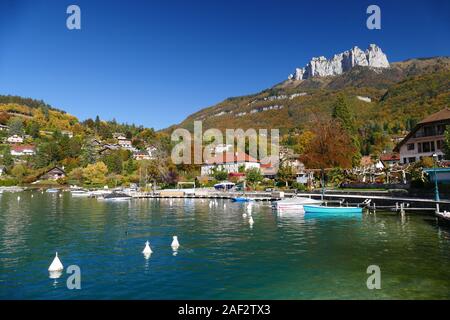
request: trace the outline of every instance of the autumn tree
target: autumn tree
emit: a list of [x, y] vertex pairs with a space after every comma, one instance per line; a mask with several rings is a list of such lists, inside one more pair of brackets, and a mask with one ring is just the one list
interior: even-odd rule
[[105, 185], [105, 184], [107, 180], [106, 176], [108, 172], [108, 169], [106, 165], [102, 162], [96, 162], [95, 164], [91, 164], [87, 165], [87, 167], [83, 169], [83, 173], [82, 176], [85, 183], [86, 184], [90, 186], [96, 186], [96, 187], [100, 186]]
[[346, 131], [344, 130], [339, 122], [328, 119], [315, 119], [311, 125], [311, 130], [314, 136], [306, 147], [304, 154], [300, 156], [301, 160], [307, 167], [320, 169], [340, 167], [343, 168], [351, 168], [353, 156], [357, 151], [351, 139]]

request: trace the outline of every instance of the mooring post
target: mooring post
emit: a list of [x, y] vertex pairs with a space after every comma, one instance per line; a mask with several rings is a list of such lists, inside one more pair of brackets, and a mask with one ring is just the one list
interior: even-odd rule
[[400, 206], [400, 212], [402, 216], [405, 214], [404, 207], [404, 203], [401, 203]]
[[440, 213], [439, 203], [436, 203], [436, 214]]

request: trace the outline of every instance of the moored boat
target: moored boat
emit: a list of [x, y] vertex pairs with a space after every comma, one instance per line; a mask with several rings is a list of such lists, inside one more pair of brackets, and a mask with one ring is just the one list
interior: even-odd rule
[[120, 201], [124, 201], [132, 199], [133, 198], [129, 195], [124, 193], [118, 192], [115, 192], [108, 194], [103, 197], [102, 199], [105, 200]]
[[70, 192], [73, 198], [74, 197], [86, 197], [90, 196], [90, 192], [88, 190], [80, 189], [72, 189]]
[[50, 188], [45, 191], [48, 193], [58, 193], [59, 191], [59, 189], [54, 188]]
[[274, 208], [278, 210], [298, 210], [302, 211], [304, 210], [303, 206], [305, 205], [312, 204], [320, 204], [322, 201], [309, 198], [299, 197], [295, 197], [293, 198], [276, 201], [274, 205]]
[[234, 202], [248, 202], [253, 201], [253, 199], [246, 197], [234, 197], [230, 199]]
[[362, 208], [360, 207], [331, 207], [327, 206], [309, 205], [303, 205], [306, 214], [312, 213], [319, 214], [339, 214], [343, 215], [350, 214], [350, 215], [357, 214], [362, 214]]

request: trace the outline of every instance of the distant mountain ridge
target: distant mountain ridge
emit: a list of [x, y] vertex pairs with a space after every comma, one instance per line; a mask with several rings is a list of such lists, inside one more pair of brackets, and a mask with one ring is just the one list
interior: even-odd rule
[[357, 66], [375, 68], [389, 68], [389, 63], [387, 57], [379, 47], [374, 44], [370, 44], [368, 48], [364, 51], [356, 46], [342, 53], [336, 54], [329, 60], [323, 56], [317, 57], [313, 57], [305, 67], [301, 68], [296, 68], [295, 73], [290, 75], [287, 79], [292, 80], [305, 80], [314, 77], [322, 77], [339, 75], [352, 69]]

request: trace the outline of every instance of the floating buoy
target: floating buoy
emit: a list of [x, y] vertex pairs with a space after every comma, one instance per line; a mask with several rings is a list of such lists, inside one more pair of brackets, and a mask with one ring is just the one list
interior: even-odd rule
[[31, 195], [31, 198], [35, 197], [33, 196], [35, 195]]
[[17, 198], [17, 201], [20, 201], [21, 197], [19, 195]]
[[55, 257], [53, 261], [49, 267], [48, 270], [50, 272], [62, 271], [64, 268], [59, 258], [58, 259], [58, 254], [57, 251]]
[[247, 214], [245, 213], [242, 215], [245, 219], [247, 216]]
[[152, 254], [152, 251], [149, 245], [149, 243], [150, 242], [146, 241], [144, 250], [141, 252], [146, 256], [148, 256]]
[[177, 250], [179, 247], [180, 246], [177, 236], [173, 236], [173, 240], [171, 246], [173, 250]]

